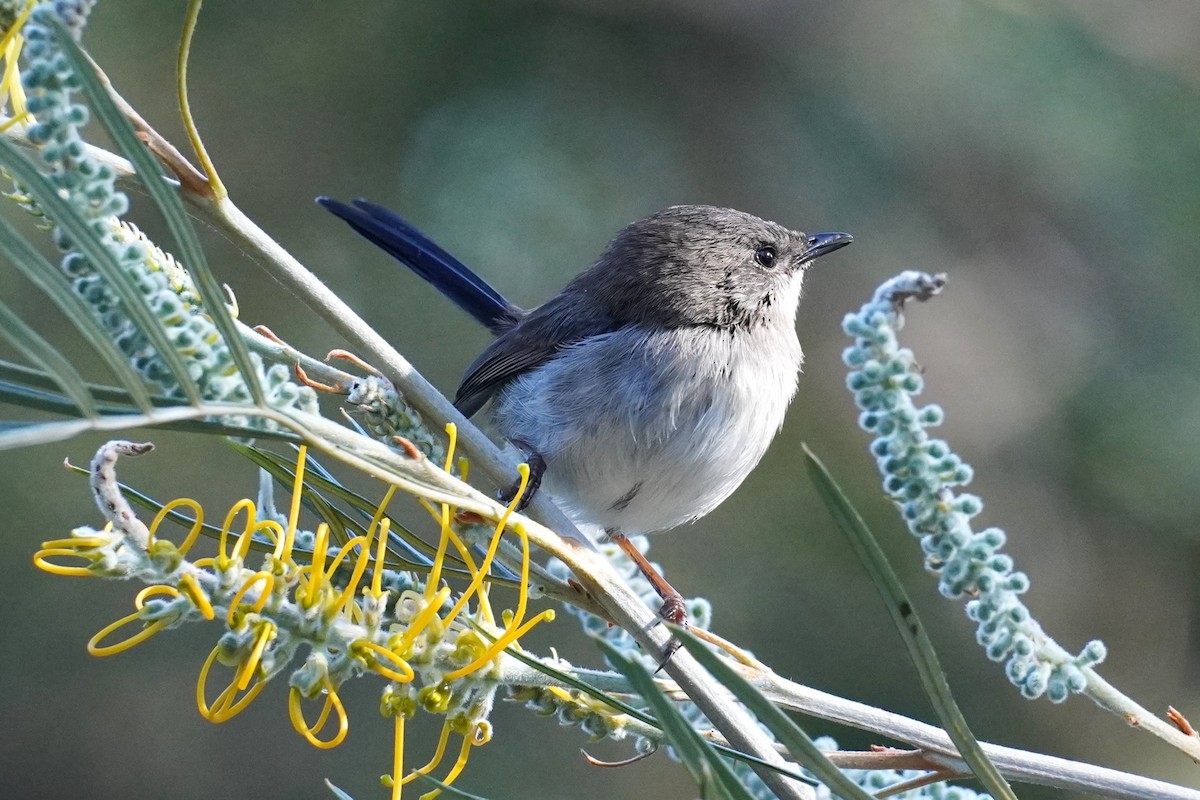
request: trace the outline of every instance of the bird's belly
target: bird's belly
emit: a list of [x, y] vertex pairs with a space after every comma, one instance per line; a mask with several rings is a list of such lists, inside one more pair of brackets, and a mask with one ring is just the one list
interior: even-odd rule
[[724, 333], [678, 339], [674, 331], [646, 334], [636, 341], [623, 341], [619, 332], [610, 340], [572, 349], [517, 381], [500, 398], [493, 415], [502, 435], [532, 446], [547, 462], [545, 488], [559, 499], [576, 521], [628, 533], [647, 533], [674, 527], [707, 514], [735, 490], [760, 459], [780, 425], [796, 384], [799, 354], [776, 348], [753, 349], [746, 354], [744, 341], [735, 351]]
[[676, 428], [664, 437], [661, 421], [653, 421], [639, 431], [617, 426], [598, 429], [548, 457], [547, 489], [562, 499], [573, 517], [580, 521], [622, 531], [644, 533], [668, 529], [708, 514], [734, 491], [760, 459], [777, 428], [779, 422], [757, 415], [738, 414], [726, 405], [731, 398], [717, 396], [711, 406], [688, 409], [674, 421]]

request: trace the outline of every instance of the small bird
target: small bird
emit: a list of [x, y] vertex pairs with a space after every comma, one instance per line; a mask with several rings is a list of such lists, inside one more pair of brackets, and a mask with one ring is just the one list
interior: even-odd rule
[[468, 417], [489, 405], [495, 431], [520, 452], [531, 468], [528, 499], [541, 481], [577, 523], [598, 526], [636, 562], [664, 601], [659, 615], [680, 625], [687, 620], [682, 596], [660, 576], [625, 536], [669, 529], [704, 516], [726, 499], [756, 466], [779, 428], [796, 389], [803, 355], [794, 326], [806, 267], [814, 260], [852, 242], [847, 233], [804, 234], [737, 210], [699, 205], [675, 205], [624, 227], [595, 262], [546, 303], [528, 311], [511, 303], [467, 267], [393, 212], [362, 199], [346, 204], [322, 196], [316, 201], [426, 280], [497, 336], [467, 369], [453, 404]]

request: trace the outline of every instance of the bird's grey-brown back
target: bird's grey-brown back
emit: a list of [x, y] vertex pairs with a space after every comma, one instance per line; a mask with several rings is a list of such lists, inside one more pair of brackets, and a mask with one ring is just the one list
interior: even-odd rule
[[578, 520], [625, 532], [652, 532], [703, 516], [728, 496], [758, 462], [780, 425], [796, 386], [802, 356], [794, 325], [808, 240], [805, 235], [741, 212], [705, 206], [676, 206], [625, 227], [597, 260], [552, 300], [535, 310], [487, 349], [470, 369], [458, 396], [480, 404], [494, 393], [492, 416], [498, 433], [545, 458], [547, 487], [562, 499]]
[[517, 325], [493, 342], [468, 369], [454, 403], [468, 415], [478, 411], [490, 397], [523, 372], [541, 365], [567, 346], [587, 338], [633, 325], [668, 328], [752, 329], [767, 324], [793, 329], [807, 243], [805, 235], [740, 211], [710, 206], [683, 205], [671, 207], [627, 226], [618, 233], [599, 258], [551, 300], [528, 313]]

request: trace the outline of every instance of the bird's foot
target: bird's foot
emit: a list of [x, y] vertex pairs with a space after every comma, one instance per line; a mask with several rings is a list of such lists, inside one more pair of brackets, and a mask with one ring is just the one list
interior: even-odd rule
[[514, 510], [521, 513], [530, 503], [540, 488], [547, 466], [544, 457], [530, 446], [522, 442], [512, 442], [521, 451], [529, 470], [528, 478], [524, 480], [524, 491], [522, 492], [522, 479], [518, 478], [514, 483], [498, 492], [497, 496], [498, 500], [506, 505], [511, 504], [520, 493], [520, 498]]
[[658, 616], [664, 621], [670, 624], [686, 628], [688, 624], [688, 616], [684, 598], [677, 591], [668, 596], [664, 596], [662, 604], [658, 610]]

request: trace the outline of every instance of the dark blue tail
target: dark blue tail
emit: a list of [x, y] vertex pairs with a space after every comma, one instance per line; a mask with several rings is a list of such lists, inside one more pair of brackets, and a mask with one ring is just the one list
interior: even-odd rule
[[348, 223], [354, 230], [397, 259], [430, 283], [449, 299], [498, 336], [512, 327], [526, 314], [523, 310], [509, 302], [484, 280], [406, 221], [386, 208], [362, 199], [356, 199], [349, 205], [324, 196], [316, 198], [318, 203]]

